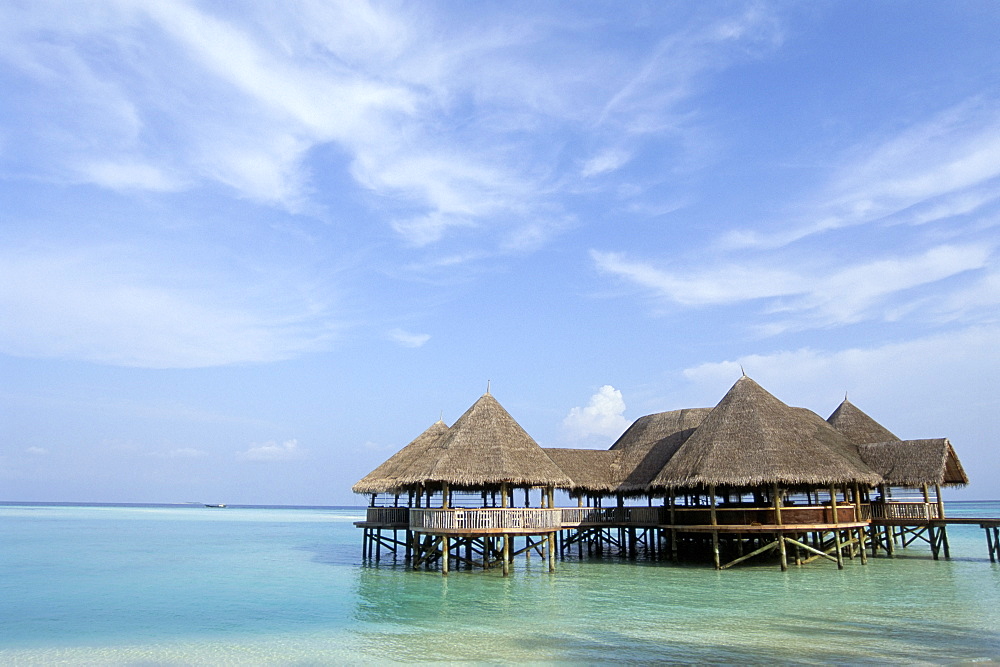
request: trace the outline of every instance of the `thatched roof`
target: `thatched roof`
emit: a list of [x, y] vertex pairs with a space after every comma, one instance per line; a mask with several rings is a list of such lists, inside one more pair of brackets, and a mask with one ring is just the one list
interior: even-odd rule
[[877, 443], [868, 443], [860, 445], [860, 452], [866, 463], [880, 474], [890, 484], [900, 486], [919, 487], [925, 484], [939, 484], [943, 486], [964, 486], [970, 482], [950, 442], [946, 438], [932, 439], [896, 441]]
[[877, 443], [893, 441], [899, 441], [898, 437], [850, 402], [845, 398], [827, 420], [832, 426], [854, 444]]
[[801, 419], [811, 422], [816, 431], [827, 435], [823, 438], [827, 445], [845, 459], [851, 465], [863, 469], [870, 469], [861, 455], [858, 446], [845, 437], [830, 437], [828, 432], [833, 431], [843, 436], [818, 414], [806, 408], [794, 407], [791, 409], [797, 412]]
[[542, 449], [496, 400], [491, 394], [487, 393], [473, 404], [434, 445], [442, 449], [441, 455], [421, 481], [438, 483], [445, 482], [454, 487], [477, 488], [495, 486], [504, 482], [519, 486], [543, 486], [552, 485], [564, 487], [573, 482], [545, 453]]
[[352, 488], [352, 492], [362, 494], [397, 492], [414, 483], [406, 481], [409, 469], [422, 463], [429, 466], [433, 457], [428, 456], [434, 445], [448, 430], [447, 424], [439, 420], [429, 427], [412, 441], [355, 484]]
[[571, 484], [561, 487], [574, 492], [607, 493], [615, 491], [618, 484], [620, 452], [608, 450], [554, 448], [542, 448], [548, 456], [571, 480]]
[[679, 448], [711, 412], [712, 408], [692, 408], [652, 414], [644, 416], [635, 421], [609, 449], [620, 452], [617, 491], [624, 493], [642, 492]]
[[846, 453], [850, 451], [850, 442], [821, 419], [814, 419], [780, 401], [747, 376], [742, 376], [695, 431], [681, 446], [651, 482], [651, 488], [690, 488], [708, 485], [746, 487], [774, 483], [790, 486], [810, 486], [856, 482], [876, 485], [882, 478], [860, 461], [852, 462]]

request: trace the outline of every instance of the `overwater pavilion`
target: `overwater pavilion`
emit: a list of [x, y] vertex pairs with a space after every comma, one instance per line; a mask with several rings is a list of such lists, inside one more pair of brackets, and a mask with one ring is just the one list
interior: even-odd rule
[[[941, 517], [940, 485], [968, 482], [948, 440], [901, 441], [846, 401], [827, 421], [810, 410], [789, 407], [744, 375], [715, 407], [679, 410], [640, 417], [608, 450], [542, 449], [487, 391], [451, 428], [439, 421], [354, 486], [354, 491], [372, 495], [366, 520], [357, 524], [364, 529], [364, 555], [377, 561], [382, 550], [401, 552], [414, 567], [438, 564], [446, 575], [453, 563], [459, 567], [502, 567], [505, 575], [515, 554], [540, 555], [552, 570], [556, 553], [615, 552], [635, 558], [640, 549], [652, 558], [709, 557], [720, 570], [757, 557], [775, 555], [783, 568], [825, 558], [843, 567], [845, 558], [867, 560], [865, 546], [887, 548], [904, 534], [874, 530], [871, 512], [902, 512], [900, 501], [889, 498], [892, 488], [923, 485], [925, 514], [932, 504]], [[567, 492], [577, 506], [555, 507], [554, 490]], [[932, 545], [946, 539], [942, 529], [929, 538]], [[523, 492], [523, 508], [515, 505], [515, 489]], [[538, 490], [538, 507], [529, 507], [533, 490]], [[936, 503], [928, 498], [928, 485], [935, 485]]]
[[[484, 568], [500, 566], [506, 576], [512, 557], [534, 551], [555, 569], [554, 535], [563, 528], [562, 511], [554, 507], [554, 490], [573, 483], [488, 391], [448, 429], [440, 421], [354, 486], [354, 492], [373, 494], [366, 521], [360, 524], [365, 530], [365, 547], [369, 552], [385, 546], [394, 552], [402, 546], [414, 566], [439, 563], [445, 575], [453, 562]], [[376, 507], [378, 493], [393, 494], [393, 507]], [[541, 489], [540, 507], [527, 507], [531, 489]], [[525, 507], [515, 507], [515, 490], [524, 490]], [[399, 508], [399, 497], [406, 493], [406, 508]], [[398, 530], [406, 530], [403, 542], [398, 537]], [[523, 541], [522, 549], [515, 546], [517, 537]], [[383, 535], [384, 530], [392, 530], [392, 538]]]
[[919, 539], [929, 544], [934, 558], [938, 558], [942, 548], [946, 557], [950, 556], [945, 519], [945, 510], [941, 488], [967, 485], [969, 480], [948, 438], [902, 440], [845, 398], [827, 421], [857, 446], [864, 461], [883, 478], [877, 489], [878, 494], [871, 504], [871, 539], [873, 549], [883, 548], [890, 556], [898, 543], [905, 547]]

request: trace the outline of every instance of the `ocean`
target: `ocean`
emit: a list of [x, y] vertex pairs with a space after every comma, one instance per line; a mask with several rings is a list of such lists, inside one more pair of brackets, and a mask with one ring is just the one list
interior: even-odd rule
[[[950, 526], [951, 560], [934, 561], [925, 542], [897, 552], [897, 557], [848, 561], [843, 571], [825, 560], [782, 573], [776, 565], [750, 565], [719, 572], [708, 566], [621, 560], [615, 557], [557, 561], [557, 572], [549, 574], [540, 559], [518, 560], [509, 579], [494, 571], [410, 571], [389, 557], [376, 566], [362, 563], [360, 530], [351, 523], [364, 517], [363, 508], [315, 508], [5, 504], [0, 504], [0, 664], [356, 664], [396, 662], [630, 662], [831, 664], [858, 663], [951, 664], [1000, 661], [1000, 565], [989, 563], [983, 531], [975, 526]], [[948, 516], [1000, 516], [1000, 502], [947, 504]]]

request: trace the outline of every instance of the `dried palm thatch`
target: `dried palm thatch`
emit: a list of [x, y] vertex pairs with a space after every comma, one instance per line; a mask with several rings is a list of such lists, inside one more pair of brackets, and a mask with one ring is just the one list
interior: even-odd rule
[[617, 491], [624, 494], [642, 493], [667, 462], [690, 436], [712, 410], [711, 408], [692, 408], [652, 414], [644, 416], [635, 421], [609, 449], [620, 453], [618, 462]]
[[408, 469], [428, 460], [428, 456], [434, 445], [448, 430], [447, 424], [439, 420], [429, 427], [412, 441], [355, 484], [352, 488], [353, 493], [364, 494], [398, 492], [405, 489], [409, 484], [403, 481]]
[[616, 491], [618, 483], [618, 462], [621, 452], [609, 450], [554, 448], [544, 448], [543, 450], [548, 456], [571, 480], [571, 484], [561, 487], [569, 491], [600, 494]]
[[879, 443], [899, 440], [899, 438], [864, 412], [845, 399], [830, 416], [826, 421], [849, 440], [857, 445], [868, 443]]
[[925, 484], [938, 484], [944, 486], [963, 486], [968, 484], [969, 480], [950, 442], [946, 438], [932, 439], [896, 441], [877, 443], [868, 443], [860, 445], [860, 452], [866, 463], [880, 474], [889, 484], [908, 487], [919, 487]]
[[486, 488], [506, 483], [516, 486], [566, 486], [573, 483], [491, 394], [487, 393], [475, 402], [433, 446], [442, 450], [440, 456], [429, 470], [420, 475], [422, 482], [447, 483], [454, 488]]
[[[845, 459], [852, 465], [863, 469], [868, 467], [860, 453], [858, 446], [845, 437], [828, 437], [824, 440], [833, 450]], [[818, 414], [806, 408], [794, 407], [791, 409], [798, 414], [801, 419], [811, 422], [818, 432], [829, 435], [828, 431], [833, 431], [843, 436]]]
[[774, 483], [786, 486], [813, 486], [859, 482], [871, 486], [881, 481], [880, 476], [860, 461], [853, 462], [845, 454], [851, 447], [844, 437], [821, 419], [814, 419], [784, 404], [747, 376], [742, 376], [650, 483], [651, 489], [695, 488], [710, 485], [734, 487], [751, 487]]

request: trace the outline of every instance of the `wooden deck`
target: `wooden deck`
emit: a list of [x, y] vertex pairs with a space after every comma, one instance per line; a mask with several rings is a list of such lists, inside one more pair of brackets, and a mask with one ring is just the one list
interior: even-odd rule
[[403, 530], [440, 535], [475, 535], [498, 534], [537, 535], [568, 529], [606, 527], [655, 528], [689, 532], [757, 533], [798, 532], [854, 528], [868, 526], [868, 520], [855, 520], [856, 508], [852, 505], [838, 506], [836, 521], [829, 506], [789, 506], [781, 509], [781, 524], [776, 522], [773, 508], [751, 507], [717, 508], [715, 524], [711, 520], [711, 509], [702, 507], [684, 507], [671, 510], [665, 507], [563, 508], [390, 508], [368, 507], [365, 521], [355, 523], [357, 527]]

